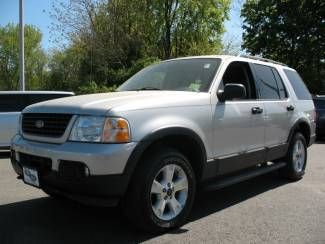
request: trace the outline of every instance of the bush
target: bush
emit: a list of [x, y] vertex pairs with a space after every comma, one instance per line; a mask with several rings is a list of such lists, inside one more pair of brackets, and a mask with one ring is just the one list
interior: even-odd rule
[[116, 85], [110, 87], [104, 86], [98, 86], [95, 81], [91, 81], [88, 85], [81, 86], [76, 92], [78, 95], [83, 94], [103, 93], [115, 92], [117, 87]]

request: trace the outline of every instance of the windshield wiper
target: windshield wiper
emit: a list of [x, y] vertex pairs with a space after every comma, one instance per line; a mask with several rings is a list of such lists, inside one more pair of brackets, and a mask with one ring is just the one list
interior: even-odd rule
[[135, 91], [138, 91], [151, 90], [161, 90], [161, 89], [153, 87], [142, 87], [144, 88], [140, 88]]

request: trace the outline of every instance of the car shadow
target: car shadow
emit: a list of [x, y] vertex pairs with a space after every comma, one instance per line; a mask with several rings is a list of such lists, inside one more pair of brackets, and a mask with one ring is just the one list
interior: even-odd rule
[[[140, 242], [156, 237], [136, 231], [134, 227], [126, 222], [122, 216], [118, 208], [101, 208], [84, 206], [64, 199], [53, 199], [49, 197], [45, 197], [36, 199], [2, 205], [0, 205], [0, 243], [113, 243]], [[288, 183], [289, 182], [280, 179], [274, 174], [271, 173], [221, 190], [207, 193], [200, 192], [195, 204], [191, 215], [188, 221], [192, 222], [214, 213], [220, 212], [231, 206]], [[171, 234], [177, 234], [187, 232], [186, 226], [176, 230], [172, 231]]]
[[318, 138], [315, 142], [315, 144], [325, 144], [325, 139], [323, 138], [319, 139]]
[[203, 192], [199, 192], [194, 205], [194, 210], [191, 216], [190, 221], [194, 221], [214, 213], [222, 211], [227, 208], [235, 205], [249, 199], [273, 189], [277, 188], [290, 183], [290, 182], [280, 177], [277, 172], [272, 172], [267, 174], [230, 186], [217, 191]]

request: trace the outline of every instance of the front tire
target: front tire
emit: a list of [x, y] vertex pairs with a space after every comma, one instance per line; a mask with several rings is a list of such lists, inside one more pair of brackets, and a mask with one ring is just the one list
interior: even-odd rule
[[298, 132], [296, 133], [295, 133], [291, 141], [287, 154], [284, 159], [284, 160], [287, 164], [285, 168], [280, 169], [280, 171], [281, 175], [289, 179], [289, 180], [296, 181], [301, 179], [305, 173], [306, 164], [307, 158], [307, 146], [305, 137], [299, 132]]
[[172, 228], [176, 228], [184, 224], [191, 210], [195, 196], [196, 186], [195, 175], [191, 166], [187, 158], [182, 154], [176, 150], [171, 148], [156, 148], [148, 152], [136, 171], [131, 183], [123, 205], [127, 217], [139, 228], [143, 230], [155, 233], [159, 233], [164, 232]]

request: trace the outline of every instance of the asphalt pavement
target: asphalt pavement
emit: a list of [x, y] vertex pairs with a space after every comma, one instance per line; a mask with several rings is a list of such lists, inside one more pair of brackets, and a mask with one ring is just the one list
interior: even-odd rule
[[280, 178], [275, 172], [217, 191], [199, 194], [188, 223], [178, 230], [158, 236], [148, 235], [138, 232], [124, 220], [118, 208], [107, 208], [89, 207], [67, 200], [50, 198], [40, 190], [23, 184], [23, 182], [17, 179], [8, 159], [0, 159], [0, 243], [97, 243], [123, 243], [128, 242], [137, 243], [141, 242], [156, 243], [274, 243], [298, 243], [325, 244], [325, 143], [318, 142], [308, 150], [309, 155], [306, 175], [301, 181], [292, 183]]

